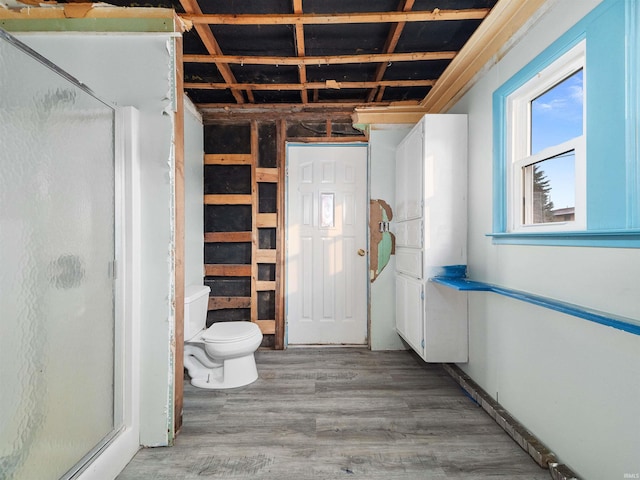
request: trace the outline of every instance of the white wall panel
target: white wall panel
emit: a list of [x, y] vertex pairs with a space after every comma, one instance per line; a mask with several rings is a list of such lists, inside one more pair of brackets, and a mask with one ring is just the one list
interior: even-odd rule
[[[477, 292], [469, 294], [470, 359], [468, 365], [460, 365], [465, 371], [583, 478], [623, 478], [625, 473], [637, 474], [639, 470], [640, 434], [640, 378], [636, 367], [640, 364], [640, 337], [494, 294]], [[637, 273], [640, 269], [640, 249], [495, 245], [485, 236], [492, 230], [492, 93], [503, 83], [600, 2], [596, 0], [581, 1], [559, 0], [549, 3], [550, 8], [495, 65], [489, 66], [473, 87], [449, 113], [469, 113], [469, 189], [468, 254], [469, 274], [474, 279], [546, 296], [636, 319], [640, 319], [640, 304], [638, 300]]]

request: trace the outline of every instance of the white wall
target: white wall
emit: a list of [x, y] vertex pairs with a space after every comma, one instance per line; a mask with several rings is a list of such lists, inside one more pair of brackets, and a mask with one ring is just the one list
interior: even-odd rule
[[[585, 479], [613, 479], [640, 473], [640, 337], [494, 294], [477, 292], [469, 294], [470, 362], [461, 367], [511, 413], [556, 453], [560, 459]], [[468, 244], [469, 276], [474, 279], [534, 293], [636, 319], [640, 318], [637, 276], [640, 269], [640, 249], [496, 245], [486, 236], [492, 229], [492, 92], [600, 2], [596, 0], [557, 0], [496, 65], [492, 66], [450, 112], [469, 114], [469, 215]]]
[[173, 120], [164, 110], [170, 108], [172, 66], [170, 45], [174, 42], [170, 34], [21, 34], [16, 37], [91, 88], [97, 96], [114, 105], [133, 106], [140, 111], [141, 237], [142, 249], [141, 268], [141, 382], [141, 445], [166, 445], [172, 441], [172, 419], [173, 371], [170, 345], [173, 336], [174, 312], [172, 307], [174, 278], [171, 258], [173, 247], [173, 185], [172, 180], [174, 165], [172, 149]]
[[185, 286], [192, 285], [202, 285], [204, 274], [204, 230], [203, 177], [204, 131], [201, 117], [189, 99], [185, 95], [185, 124], [184, 153], [185, 225]]
[[[395, 211], [395, 148], [414, 125], [371, 125], [369, 132], [369, 153], [370, 199], [383, 199]], [[395, 329], [395, 255], [391, 255], [390, 261], [374, 282], [370, 286], [370, 342], [372, 350], [397, 350], [406, 348]]]

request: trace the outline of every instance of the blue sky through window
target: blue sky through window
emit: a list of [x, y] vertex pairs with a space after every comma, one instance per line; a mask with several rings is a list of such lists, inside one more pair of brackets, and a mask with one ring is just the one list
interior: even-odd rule
[[[538, 97], [531, 102], [531, 155], [536, 154], [549, 147], [563, 143], [583, 134], [583, 70], [579, 70]], [[549, 181], [552, 188], [550, 194], [555, 208], [575, 207], [575, 165], [574, 156], [568, 153], [557, 157], [552, 161], [541, 162], [540, 166]]]

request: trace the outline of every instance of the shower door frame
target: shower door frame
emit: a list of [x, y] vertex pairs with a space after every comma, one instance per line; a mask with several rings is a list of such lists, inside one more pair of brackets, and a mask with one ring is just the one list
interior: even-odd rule
[[138, 137], [139, 112], [132, 107], [116, 107], [115, 123], [115, 251], [116, 255], [115, 270], [115, 341], [114, 370], [115, 374], [114, 391], [114, 421], [120, 420], [121, 424], [106, 444], [94, 452], [74, 478], [80, 480], [91, 480], [97, 478], [115, 478], [140, 448], [140, 376], [139, 371], [140, 355], [140, 187]]
[[114, 346], [113, 365], [114, 369], [113, 388], [114, 397], [113, 430], [61, 478], [79, 480], [90, 480], [96, 478], [115, 478], [140, 448], [140, 419], [139, 415], [140, 399], [140, 260], [141, 256], [140, 239], [140, 188], [138, 135], [139, 125], [138, 111], [132, 107], [115, 107], [99, 98], [88, 88], [47, 59], [0, 28], [0, 40], [8, 42], [53, 71], [70, 83], [89, 94], [114, 111], [114, 260], [112, 265], [114, 304]]

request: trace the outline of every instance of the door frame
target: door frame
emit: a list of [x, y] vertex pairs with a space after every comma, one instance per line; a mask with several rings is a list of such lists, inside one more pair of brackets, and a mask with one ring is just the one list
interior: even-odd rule
[[[283, 320], [284, 328], [284, 339], [283, 344], [285, 349], [290, 347], [288, 340], [288, 324], [289, 306], [288, 302], [289, 292], [289, 197], [290, 190], [289, 173], [289, 147], [323, 147], [330, 148], [338, 146], [357, 146], [367, 148], [367, 153], [365, 167], [366, 173], [363, 179], [366, 183], [365, 185], [366, 219], [365, 250], [366, 272], [366, 303], [365, 307], [366, 323], [366, 343], [356, 347], [362, 347], [371, 348], [371, 334], [370, 271], [368, 266], [370, 261], [369, 256], [370, 252], [369, 211], [370, 189], [370, 164], [369, 145], [367, 141], [359, 142], [323, 142], [313, 143], [291, 142], [285, 141], [285, 160], [284, 203], [284, 241], [285, 251], [283, 256], [284, 266], [284, 316]], [[327, 345], [328, 346], [340, 347], [341, 345]], [[348, 347], [350, 345], [342, 345]]]
[[114, 353], [114, 391], [115, 403], [114, 420], [122, 422], [122, 426], [114, 432], [108, 443], [93, 453], [76, 478], [80, 480], [90, 480], [96, 478], [115, 478], [123, 469], [140, 448], [140, 330], [140, 261], [141, 255], [140, 232], [140, 185], [138, 139], [139, 114], [134, 107], [117, 107], [116, 111], [115, 130], [115, 242], [116, 252], [115, 277], [115, 327], [116, 349]]

